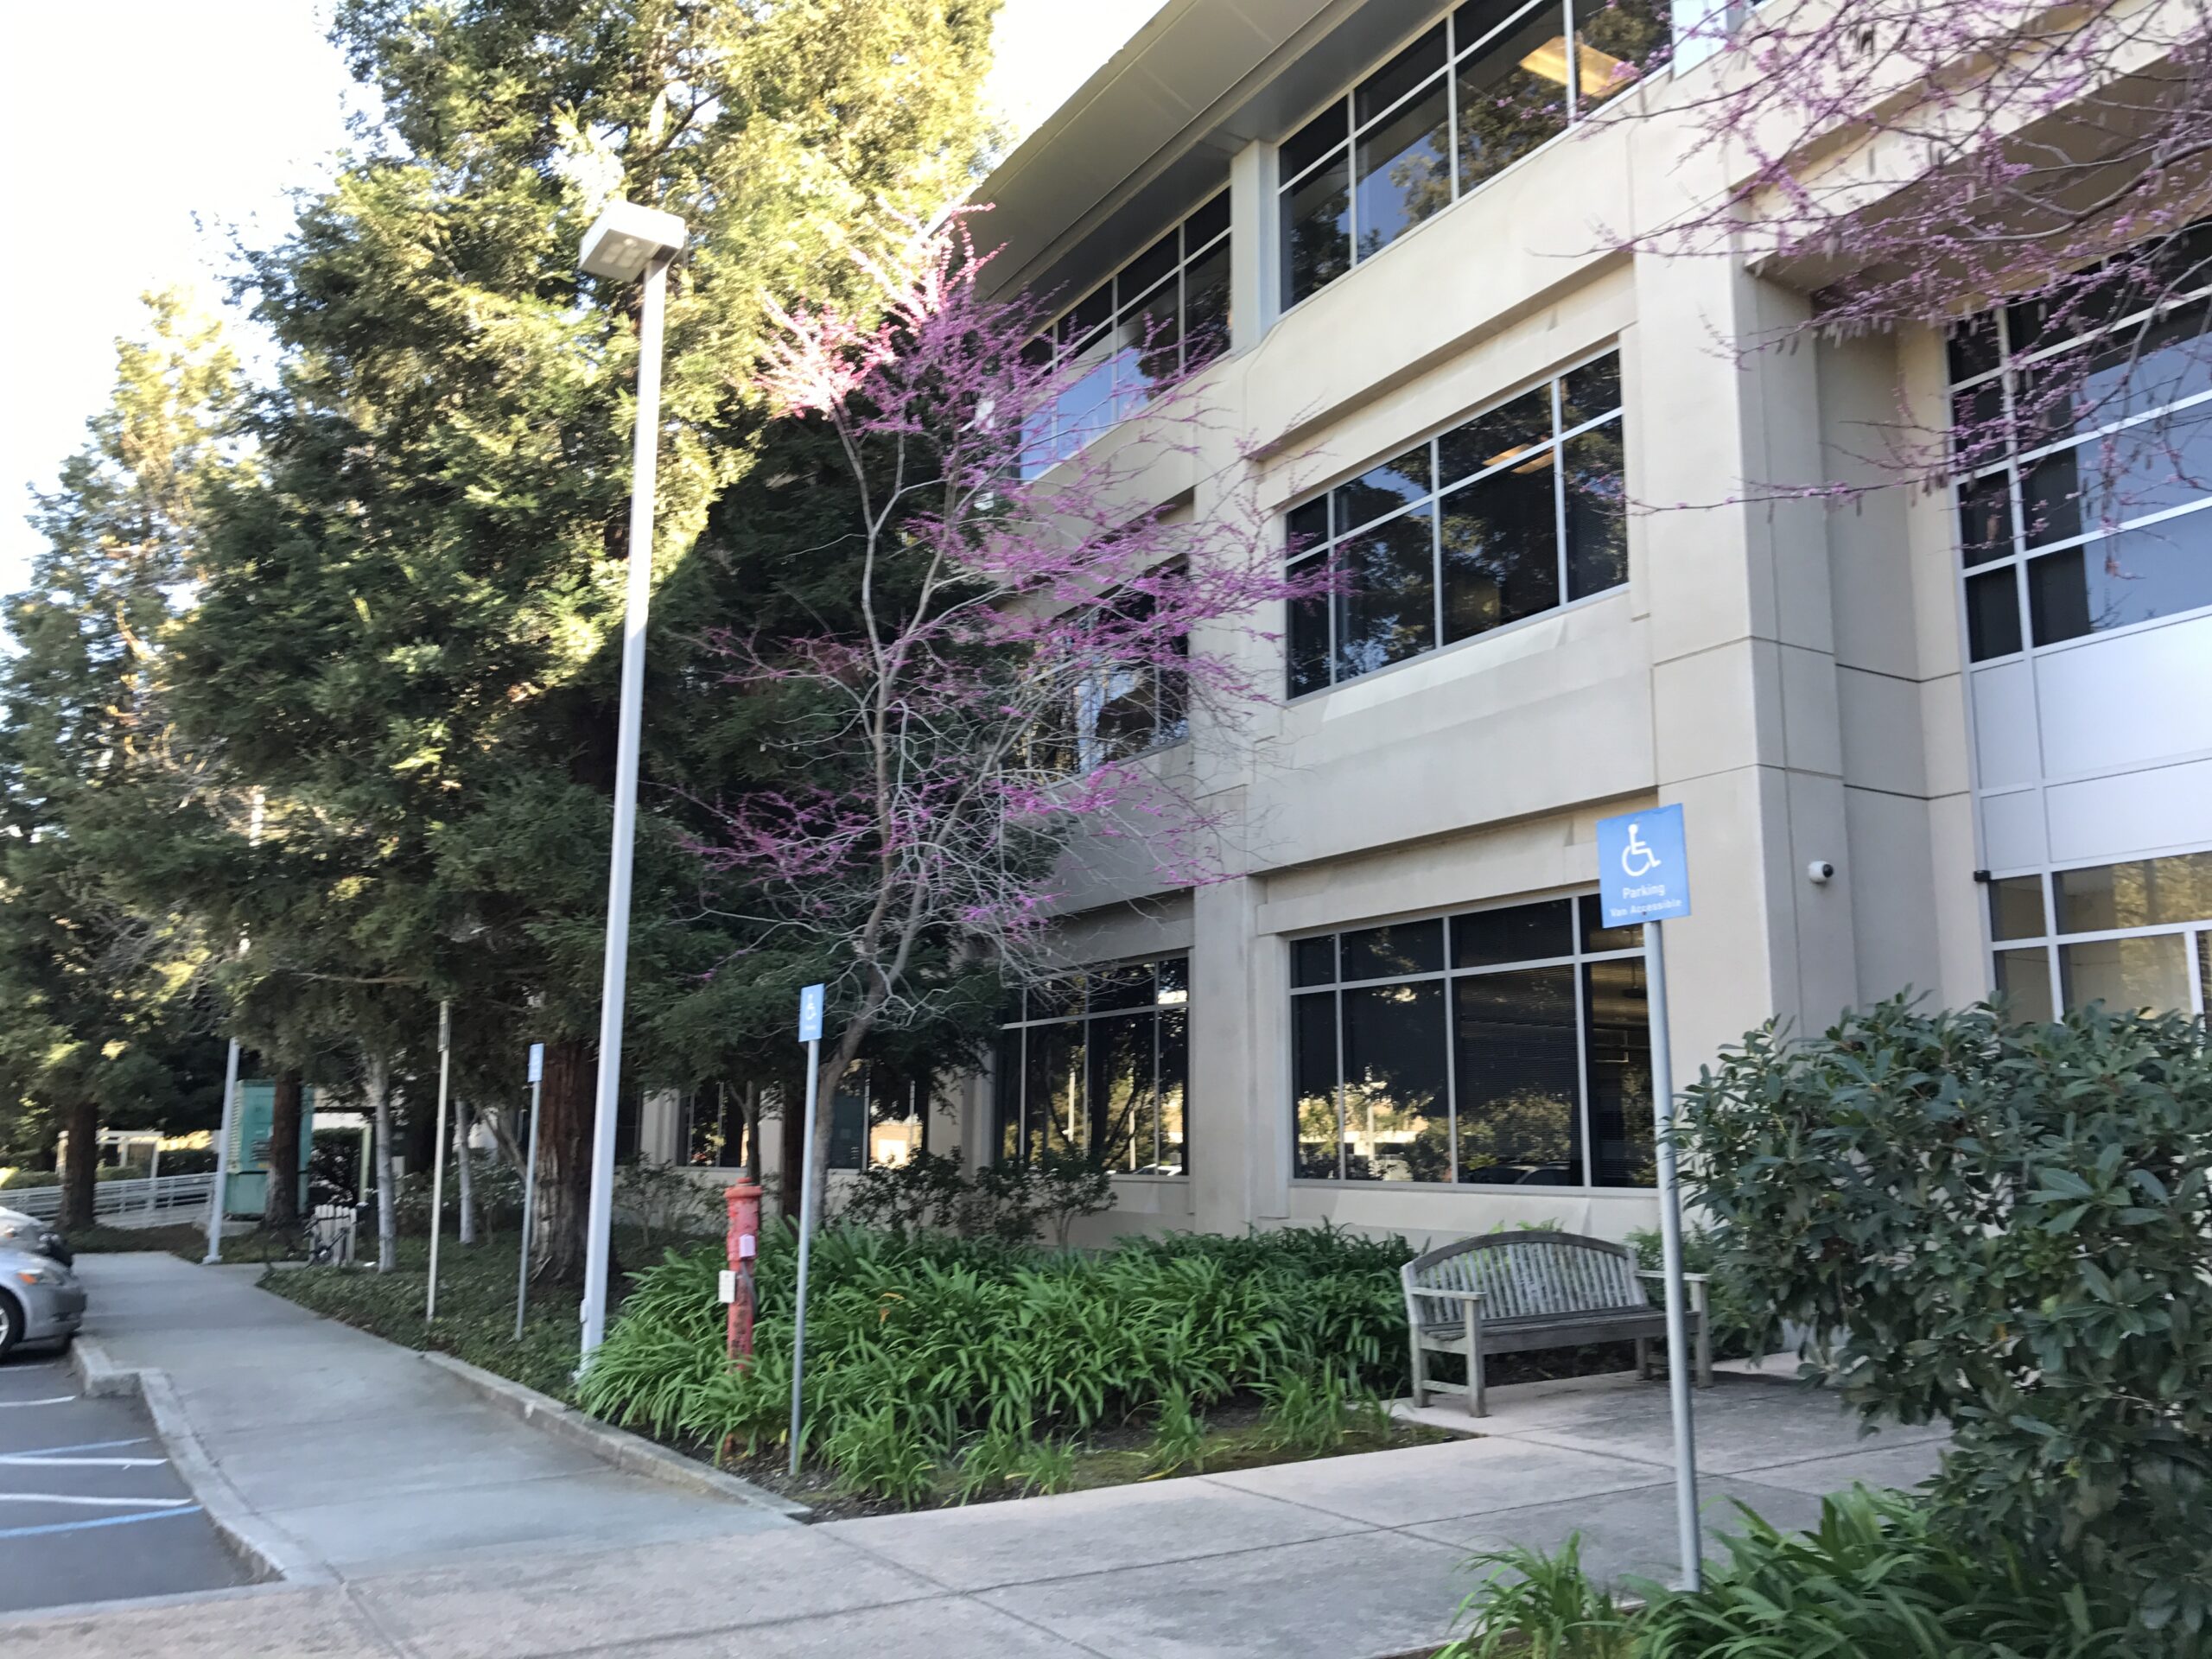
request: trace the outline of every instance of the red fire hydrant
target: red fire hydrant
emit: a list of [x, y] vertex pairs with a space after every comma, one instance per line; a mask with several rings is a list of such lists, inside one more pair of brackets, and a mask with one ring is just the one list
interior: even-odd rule
[[724, 1299], [728, 1303], [728, 1351], [729, 1361], [741, 1369], [748, 1364], [752, 1354], [754, 1317], [754, 1267], [757, 1257], [762, 1186], [753, 1181], [741, 1181], [726, 1189], [728, 1223], [727, 1243], [728, 1271], [724, 1277]]

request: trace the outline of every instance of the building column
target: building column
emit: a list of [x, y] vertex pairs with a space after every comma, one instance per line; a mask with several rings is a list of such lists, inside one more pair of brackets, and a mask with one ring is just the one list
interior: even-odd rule
[[1257, 346], [1280, 315], [1280, 260], [1275, 244], [1277, 162], [1274, 145], [1254, 141], [1235, 155], [1230, 162], [1231, 352], [1241, 353]]
[[1186, 1123], [1192, 1224], [1200, 1231], [1234, 1234], [1287, 1214], [1288, 1099], [1281, 1040], [1287, 1004], [1287, 956], [1280, 940], [1257, 932], [1262, 880], [1240, 876], [1200, 887], [1195, 891], [1191, 974], [1190, 1080]]

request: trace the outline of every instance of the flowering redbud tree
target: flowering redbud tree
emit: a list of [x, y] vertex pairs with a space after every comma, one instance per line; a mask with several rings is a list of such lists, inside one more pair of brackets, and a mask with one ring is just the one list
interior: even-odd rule
[[[1038, 304], [989, 298], [964, 219], [957, 217], [885, 257], [859, 256], [879, 309], [791, 308], [759, 379], [785, 420], [816, 423], [830, 435], [849, 535], [823, 556], [852, 562], [852, 621], [789, 638], [723, 633], [726, 694], [764, 698], [792, 715], [776, 726], [782, 784], [700, 804], [708, 826], [694, 849], [723, 888], [715, 901], [766, 950], [827, 963], [831, 1034], [819, 1077], [824, 1096], [874, 1038], [925, 1027], [982, 974], [1017, 984], [1052, 967], [1052, 918], [1087, 901], [1200, 883], [1218, 875], [1221, 822], [1192, 786], [1205, 747], [1237, 742], [1281, 679], [1270, 642], [1290, 582], [1236, 444], [1210, 429], [1198, 372], [1217, 341], [1156, 332], [1073, 362], [1055, 348]], [[1171, 459], [1215, 499], [1203, 514], [1160, 505], [1141, 481]], [[818, 1179], [830, 1141], [824, 1111], [810, 1154]]]
[[[2212, 484], [2212, 431], [2202, 410], [2170, 405], [2212, 387], [2204, 331], [2212, 260], [2212, 13], [2202, 5], [2097, 0], [2056, 8], [2025, 0], [1835, 0], [1722, 10], [1694, 34], [1720, 36], [1721, 56], [1702, 83], [1686, 83], [1694, 151], [1720, 162], [1731, 185], [1636, 241], [1639, 252], [1744, 258], [1811, 295], [1807, 318], [1745, 344], [1751, 351], [1934, 326], [1949, 333], [1955, 397], [1939, 419], [1901, 395], [1896, 422], [1866, 432], [1859, 454], [1877, 487], [1961, 484], [2007, 455], [2093, 434], [2067, 468], [2031, 484], [2020, 507], [2029, 534], [2094, 532]], [[1748, 480], [1754, 490], [1849, 496], [1864, 485], [1776, 487]], [[1999, 375], [2000, 334], [2013, 367]], [[1635, 118], [1626, 99], [1611, 118]]]

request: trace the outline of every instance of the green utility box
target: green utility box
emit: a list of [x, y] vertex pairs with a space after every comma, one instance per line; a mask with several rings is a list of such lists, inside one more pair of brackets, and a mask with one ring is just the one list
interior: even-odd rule
[[[275, 1084], [271, 1080], [240, 1081], [233, 1134], [229, 1150], [229, 1171], [224, 1210], [226, 1216], [260, 1217], [265, 1213], [270, 1172], [268, 1165], [269, 1142], [272, 1127]], [[316, 1089], [309, 1085], [303, 1091], [298, 1166], [294, 1173], [298, 1206], [304, 1207]]]

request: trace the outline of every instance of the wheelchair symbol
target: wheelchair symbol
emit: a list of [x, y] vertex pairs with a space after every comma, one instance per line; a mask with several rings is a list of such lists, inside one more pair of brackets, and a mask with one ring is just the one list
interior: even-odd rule
[[1660, 861], [1653, 850], [1641, 840], [1639, 825], [1632, 822], [1629, 827], [1626, 844], [1621, 857], [1621, 864], [1625, 874], [1631, 878], [1642, 877], [1657, 867]]

